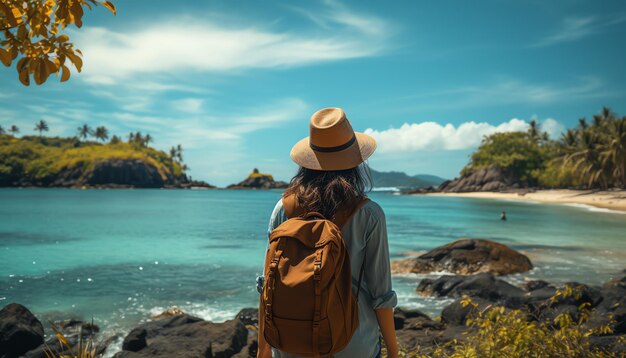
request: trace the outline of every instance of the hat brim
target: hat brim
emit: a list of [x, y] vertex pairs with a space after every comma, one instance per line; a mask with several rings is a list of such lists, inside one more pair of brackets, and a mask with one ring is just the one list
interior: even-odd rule
[[360, 132], [355, 132], [356, 140], [352, 145], [342, 150], [334, 152], [319, 152], [312, 149], [309, 144], [309, 137], [304, 138], [295, 144], [292, 149], [290, 155], [293, 161], [297, 164], [305, 168], [324, 171], [341, 170], [354, 168], [361, 164], [373, 154], [377, 146], [375, 139], [368, 135]]

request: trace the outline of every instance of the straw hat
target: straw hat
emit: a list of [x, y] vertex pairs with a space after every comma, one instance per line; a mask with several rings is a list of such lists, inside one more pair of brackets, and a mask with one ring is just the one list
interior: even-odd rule
[[354, 131], [343, 110], [339, 108], [325, 108], [316, 112], [310, 119], [310, 136], [301, 140], [293, 146], [290, 155], [293, 161], [304, 168], [326, 171], [350, 169], [356, 167], [372, 155], [376, 148], [376, 141], [366, 134]]

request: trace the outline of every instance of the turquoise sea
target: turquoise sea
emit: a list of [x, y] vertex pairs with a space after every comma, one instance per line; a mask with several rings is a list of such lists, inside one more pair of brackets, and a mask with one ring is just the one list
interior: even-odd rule
[[[269, 215], [280, 195], [280, 191], [184, 190], [81, 190], [59, 189], [0, 189], [0, 306], [13, 302], [24, 304], [42, 319], [75, 317], [93, 321], [109, 332], [125, 333], [142, 320], [171, 306], [175, 306], [206, 319], [221, 320], [232, 318], [240, 308], [255, 306], [258, 298], [254, 286], [255, 276], [261, 273]], [[462, 237], [488, 238], [505, 244], [529, 254], [536, 267], [531, 273], [507, 277], [512, 281], [539, 278], [555, 282], [575, 281], [599, 285], [626, 267], [626, 215], [578, 206], [556, 205], [498, 200], [421, 196], [401, 196], [383, 192], [373, 192], [370, 197], [379, 203], [387, 214], [391, 258], [399, 258], [403, 252], [427, 250]], [[421, 275], [394, 276], [394, 283], [401, 305], [419, 308], [436, 315], [448, 301], [420, 298], [414, 292]], [[501, 210], [506, 210], [509, 220], [505, 222], [498, 220]]]

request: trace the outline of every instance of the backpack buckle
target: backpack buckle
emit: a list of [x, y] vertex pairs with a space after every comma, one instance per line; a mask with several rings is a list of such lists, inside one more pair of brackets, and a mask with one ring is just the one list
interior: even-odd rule
[[317, 281], [321, 281], [321, 263], [317, 263], [317, 261], [314, 265], [314, 279]]

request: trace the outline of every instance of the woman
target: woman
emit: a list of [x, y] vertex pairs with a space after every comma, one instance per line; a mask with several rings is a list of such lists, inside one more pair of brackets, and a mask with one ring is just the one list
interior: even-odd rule
[[[307, 212], [318, 212], [328, 218], [333, 218], [340, 208], [357, 208], [341, 230], [348, 250], [352, 275], [353, 294], [358, 297], [358, 326], [347, 346], [333, 357], [339, 358], [348, 357], [370, 358], [381, 357], [380, 334], [386, 342], [388, 357], [397, 357], [398, 352], [393, 321], [393, 308], [398, 300], [391, 286], [390, 267], [385, 216], [379, 205], [369, 199], [363, 203], [366, 190], [370, 188], [369, 173], [365, 160], [374, 152], [376, 145], [374, 139], [362, 133], [355, 133], [343, 111], [338, 108], [327, 108], [316, 112], [310, 119], [310, 136], [297, 143], [291, 151], [291, 157], [300, 167], [283, 197], [295, 194], [297, 204]], [[282, 198], [276, 205], [270, 218], [269, 233], [287, 219]], [[295, 357], [272, 348], [272, 357]], [[363, 278], [358, 280], [362, 268]], [[260, 352], [264, 343], [260, 342]], [[360, 289], [356, 286], [361, 280]]]

